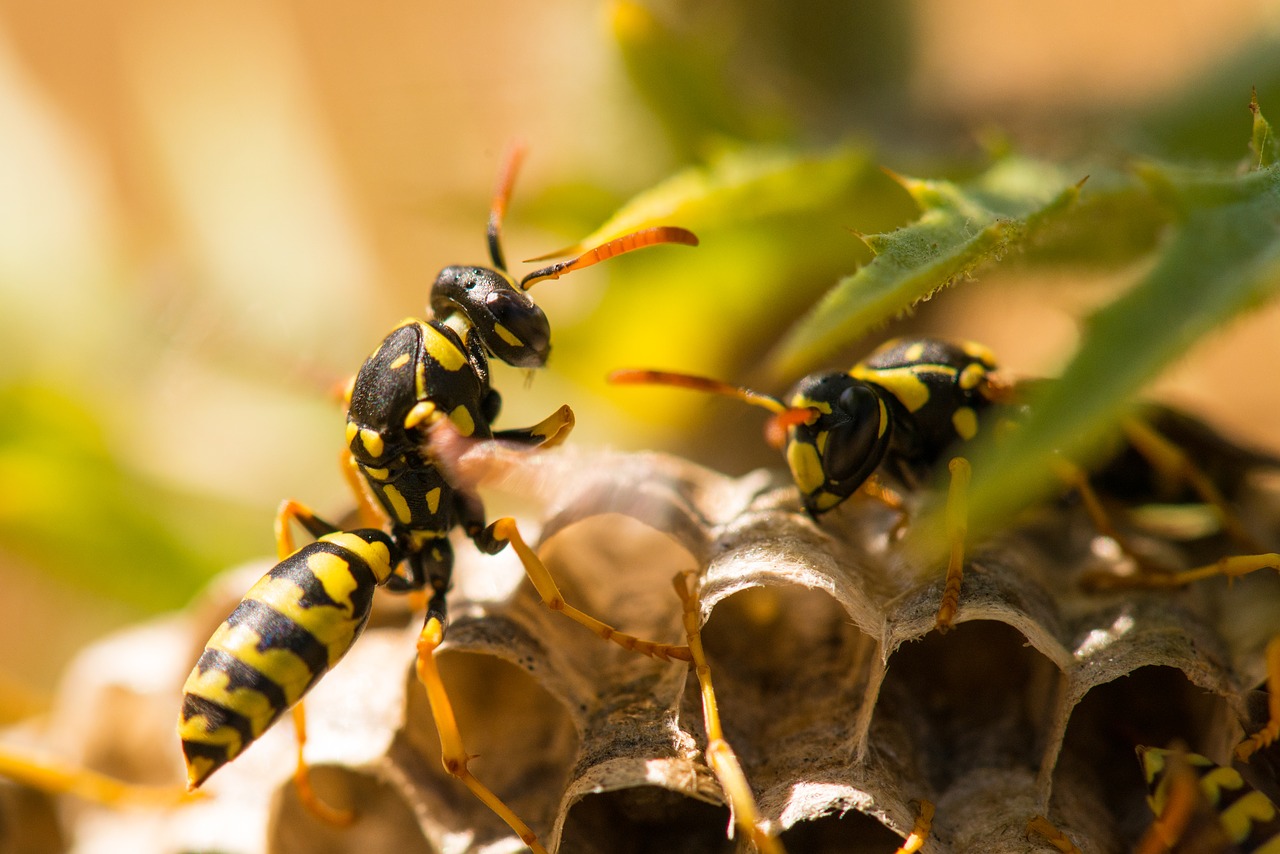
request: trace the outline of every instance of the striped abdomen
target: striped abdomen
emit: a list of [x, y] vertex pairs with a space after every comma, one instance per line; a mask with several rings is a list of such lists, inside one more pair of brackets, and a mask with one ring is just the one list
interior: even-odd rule
[[196, 787], [221, 766], [235, 757], [306, 693], [350, 648], [368, 620], [375, 588], [387, 580], [397, 560], [397, 551], [387, 534], [373, 529], [330, 534], [294, 552], [259, 580], [211, 638], [185, 684], [179, 727], [191, 789]]
[[[1222, 830], [1239, 851], [1245, 854], [1280, 854], [1280, 812], [1267, 796], [1247, 783], [1238, 771], [1230, 767], [1218, 765], [1200, 754], [1183, 753], [1186, 766], [1195, 776], [1205, 801], [1217, 816]], [[1148, 801], [1156, 816], [1162, 816], [1168, 803], [1171, 780], [1168, 760], [1172, 751], [1140, 746], [1137, 750], [1150, 791]]]

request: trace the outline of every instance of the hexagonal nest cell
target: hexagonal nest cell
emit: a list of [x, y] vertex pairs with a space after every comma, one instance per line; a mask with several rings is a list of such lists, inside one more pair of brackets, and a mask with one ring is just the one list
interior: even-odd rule
[[[1225, 763], [1234, 743], [1265, 720], [1263, 647], [1280, 626], [1280, 580], [1270, 571], [1166, 591], [1094, 593], [1080, 583], [1086, 573], [1122, 570], [1123, 557], [1099, 556], [1096, 531], [1076, 503], [1064, 497], [971, 550], [956, 629], [944, 636], [931, 631], [943, 584], [939, 572], [915, 564], [893, 535], [899, 516], [876, 501], [855, 497], [817, 523], [801, 512], [794, 488], [774, 472], [732, 479], [667, 456], [554, 451], [531, 456], [488, 444], [467, 455], [473, 480], [546, 500], [539, 550], [570, 602], [629, 633], [678, 645], [683, 636], [672, 576], [691, 568], [700, 574], [702, 631], [726, 730], [766, 822], [792, 852], [889, 852], [910, 832], [923, 799], [938, 806], [926, 852], [1053, 850], [1025, 830], [1031, 816], [1044, 814], [1085, 852], [1127, 851], [1151, 821], [1134, 745], [1179, 743]], [[606, 643], [541, 605], [510, 550], [490, 558], [462, 547], [446, 645], [439, 656], [476, 774], [528, 822], [549, 849], [565, 852], [740, 851], [719, 785], [702, 759], [706, 738], [697, 681], [685, 663], [653, 661]], [[350, 829], [327, 828], [300, 808], [290, 782], [294, 747], [289, 726], [276, 727], [209, 782], [210, 798], [180, 808], [121, 811], [62, 807], [78, 851], [109, 850], [93, 840], [132, 840], [138, 851], [511, 851], [521, 847], [505, 824], [441, 769], [438, 738], [412, 667], [416, 619], [397, 597], [382, 596], [374, 625], [308, 699], [311, 759], [321, 797], [360, 816]], [[60, 708], [43, 729], [25, 735], [92, 767], [138, 779], [123, 757], [149, 755], [168, 779], [179, 780], [179, 749], [171, 728], [183, 676], [203, 640], [248, 585], [242, 572], [181, 617], [133, 630], [86, 654], [65, 684]], [[11, 850], [58, 850], [62, 842], [39, 795], [0, 786], [0, 835]], [[1233, 497], [1259, 540], [1275, 543], [1277, 489], [1266, 477], [1240, 478]], [[1131, 537], [1192, 564], [1233, 550], [1223, 537], [1186, 544], [1134, 527]], [[1263, 750], [1250, 765], [1261, 786], [1274, 786], [1276, 753]]]

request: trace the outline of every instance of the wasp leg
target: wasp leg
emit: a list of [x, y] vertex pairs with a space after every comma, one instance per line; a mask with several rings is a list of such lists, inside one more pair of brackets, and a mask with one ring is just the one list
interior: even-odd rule
[[946, 507], [946, 526], [950, 551], [943, 595], [936, 618], [935, 627], [941, 634], [951, 630], [959, 604], [964, 567], [964, 550], [968, 526], [968, 488], [971, 476], [971, 466], [964, 457], [955, 457], [950, 462], [949, 467], [951, 478]]
[[1262, 728], [1235, 747], [1234, 755], [1238, 761], [1245, 762], [1257, 751], [1269, 746], [1280, 737], [1280, 634], [1269, 641], [1266, 652], [1269, 722]]
[[[1142, 573], [1130, 576], [1109, 575], [1092, 577], [1086, 581], [1099, 589], [1128, 589], [1176, 588], [1216, 576], [1235, 578], [1263, 569], [1280, 569], [1280, 553], [1228, 556], [1208, 565], [1178, 572], [1158, 573]], [[1276, 741], [1280, 736], [1280, 635], [1269, 641], [1266, 651], [1267, 679], [1269, 694], [1269, 720], [1263, 729], [1252, 735], [1236, 747], [1235, 756], [1240, 761], [1246, 761], [1252, 754]]]
[[496, 795], [471, 774], [468, 768], [469, 756], [466, 751], [451, 703], [440, 675], [434, 656], [443, 638], [443, 624], [436, 616], [428, 618], [418, 640], [416, 670], [418, 678], [424, 687], [442, 746], [442, 763], [447, 772], [468, 787], [473, 794], [503, 820], [535, 854], [546, 854], [535, 833]]
[[[306, 729], [304, 704], [301, 700], [293, 707], [292, 714], [296, 742], [297, 762], [293, 779], [298, 798], [303, 807], [320, 821], [338, 827], [348, 826], [355, 820], [354, 812], [333, 807], [325, 803], [316, 795], [310, 779], [310, 768], [305, 759]], [[283, 561], [297, 550], [290, 525], [291, 520], [297, 522], [314, 536], [318, 537], [337, 532], [338, 528], [316, 516], [307, 506], [290, 498], [283, 502], [278, 509], [275, 521], [275, 529], [279, 561]]]
[[168, 807], [205, 798], [204, 793], [187, 791], [185, 786], [153, 786], [128, 783], [88, 769], [62, 765], [48, 760], [23, 756], [3, 746], [0, 750], [0, 776], [38, 790], [52, 794], [66, 794], [110, 807], [131, 806]]
[[1157, 472], [1170, 479], [1186, 481], [1204, 502], [1215, 508], [1223, 529], [1242, 549], [1252, 552], [1262, 551], [1261, 545], [1244, 527], [1240, 519], [1211, 478], [1193, 462], [1183, 449], [1162, 435], [1140, 417], [1129, 417], [1122, 422], [1122, 430], [1133, 448], [1147, 460]]
[[1068, 460], [1059, 457], [1054, 460], [1054, 473], [1071, 489], [1077, 493], [1087, 514], [1098, 533], [1113, 540], [1124, 554], [1128, 556], [1144, 571], [1156, 573], [1156, 569], [1132, 547], [1129, 541], [1115, 526], [1083, 469]]
[[310, 769], [305, 760], [306, 730], [305, 701], [301, 700], [293, 708], [291, 713], [294, 726], [296, 744], [297, 760], [293, 781], [300, 802], [306, 810], [321, 821], [335, 827], [348, 827], [355, 821], [355, 813], [350, 810], [333, 807], [323, 801], [315, 792], [310, 779]]
[[369, 493], [366, 480], [359, 470], [354, 456], [348, 448], [344, 448], [340, 456], [340, 467], [345, 481], [356, 499], [358, 522], [360, 527], [375, 528], [382, 528], [386, 521], [386, 516]]
[[897, 512], [899, 517], [890, 532], [890, 540], [898, 540], [905, 531], [910, 521], [910, 516], [903, 498], [897, 491], [884, 484], [876, 475], [872, 474], [859, 488], [862, 493], [879, 502], [891, 510]]
[[923, 799], [919, 804], [919, 813], [911, 832], [900, 847], [896, 850], [895, 854], [914, 854], [920, 850], [930, 835], [935, 808], [932, 802]]
[[497, 431], [493, 434], [495, 439], [544, 448], [552, 448], [565, 441], [575, 425], [575, 417], [571, 408], [567, 405], [563, 405], [545, 419], [532, 427]]
[[288, 522], [295, 521], [317, 538], [339, 532], [338, 527], [316, 516], [309, 507], [293, 499], [289, 499], [282, 502], [277, 511], [274, 527], [279, 560], [285, 560], [298, 549]]
[[675, 575], [674, 585], [682, 604], [682, 616], [692, 660], [701, 691], [705, 727], [708, 741], [704, 753], [708, 765], [714, 773], [730, 803], [735, 820], [744, 834], [761, 854], [782, 854], [784, 849], [780, 841], [761, 826], [755, 800], [735, 753], [724, 738], [709, 667], [701, 641], [697, 574], [692, 570]]
[[603, 639], [611, 641], [629, 650], [663, 660], [677, 659], [691, 662], [691, 653], [687, 646], [666, 644], [642, 640], [632, 635], [621, 632], [567, 603], [547, 568], [520, 535], [514, 519], [505, 516], [491, 524], [476, 540], [478, 546], [484, 551], [491, 553], [498, 551], [509, 541], [518, 554], [527, 574], [545, 605], [550, 609], [561, 613], [584, 626]]
[[1042, 838], [1052, 846], [1064, 854], [1084, 854], [1081, 850], [1060, 830], [1045, 817], [1037, 814], [1028, 823], [1026, 829], [1028, 837], [1035, 835]]
[[1196, 774], [1185, 752], [1179, 750], [1155, 753], [1139, 746], [1139, 752], [1151, 793], [1147, 801], [1155, 814], [1153, 821], [1135, 847], [1135, 854], [1164, 854], [1173, 850], [1183, 837], [1196, 814], [1207, 806]]

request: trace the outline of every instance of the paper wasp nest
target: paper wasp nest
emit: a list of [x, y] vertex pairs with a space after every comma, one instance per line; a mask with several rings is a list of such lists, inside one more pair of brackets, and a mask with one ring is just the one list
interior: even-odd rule
[[[1083, 592], [1080, 573], [1113, 569], [1087, 517], [1068, 499], [1041, 507], [1013, 529], [972, 549], [957, 628], [943, 637], [932, 631], [942, 577], [913, 565], [890, 534], [899, 517], [873, 501], [855, 498], [817, 524], [799, 512], [794, 487], [771, 472], [730, 479], [671, 457], [560, 451], [524, 456], [497, 449], [476, 465], [502, 488], [547, 499], [540, 550], [570, 602], [639, 637], [683, 643], [672, 577], [683, 569], [701, 570], [704, 634], [726, 731], [762, 808], [791, 852], [892, 852], [912, 826], [921, 798], [938, 806], [927, 851], [1052, 851], [1025, 831], [1029, 817], [1046, 813], [1084, 852], [1126, 851], [1150, 821], [1133, 746], [1174, 741], [1224, 762], [1243, 729], [1265, 720], [1262, 647], [1280, 626], [1280, 580], [1271, 572], [1201, 582], [1189, 590], [1101, 595]], [[462, 545], [443, 666], [475, 773], [533, 827], [548, 848], [569, 852], [735, 851], [719, 787], [701, 759], [705, 738], [697, 685], [685, 664], [654, 662], [607, 644], [539, 604], [510, 550], [491, 558]], [[411, 666], [417, 625], [397, 597], [382, 594], [374, 625], [307, 700], [316, 785], [323, 798], [360, 813], [352, 829], [329, 829], [302, 812], [291, 787], [293, 735], [286, 721], [210, 781], [207, 801], [169, 811], [64, 807], [77, 851], [398, 852], [512, 851], [520, 847], [503, 823], [441, 769], [435, 731]], [[228, 578], [188, 615], [123, 634], [86, 653], [46, 734], [61, 753], [131, 779], [158, 782], [180, 779], [179, 749], [173, 731], [181, 682], [204, 640], [264, 566]], [[52, 821], [37, 797], [0, 786], [0, 833], [11, 850], [57, 850], [56, 833], [39, 848], [29, 843], [33, 825]], [[1234, 497], [1259, 535], [1274, 542], [1276, 490], [1249, 476]], [[1192, 565], [1230, 550], [1210, 539], [1200, 553], [1148, 535], [1143, 544]]]

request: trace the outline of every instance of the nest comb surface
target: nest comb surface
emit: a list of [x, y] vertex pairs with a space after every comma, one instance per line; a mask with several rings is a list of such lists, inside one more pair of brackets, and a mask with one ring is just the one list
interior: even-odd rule
[[[547, 499], [539, 550], [570, 602], [639, 637], [682, 643], [674, 574], [691, 568], [701, 572], [704, 635], [726, 730], [765, 816], [791, 851], [892, 851], [911, 828], [922, 798], [939, 808], [926, 851], [1051, 851], [1024, 831], [1029, 817], [1046, 813], [1084, 852], [1125, 851], [1150, 821], [1132, 745], [1181, 743], [1219, 760], [1264, 713], [1262, 647], [1280, 625], [1280, 581], [1268, 572], [1179, 591], [1090, 595], [1078, 584], [1081, 572], [1112, 569], [1084, 515], [1067, 503], [1050, 505], [971, 551], [956, 629], [943, 637], [931, 631], [942, 587], [937, 570], [916, 566], [891, 535], [899, 516], [874, 502], [854, 499], [816, 523], [800, 512], [794, 488], [778, 474], [760, 471], [735, 480], [668, 456], [557, 451], [531, 456], [490, 444], [464, 456], [472, 480]], [[447, 643], [439, 655], [477, 776], [507, 801], [551, 849], [570, 852], [734, 851], [729, 812], [700, 752], [705, 740], [697, 683], [683, 663], [651, 661], [603, 642], [539, 604], [511, 550], [490, 558], [461, 547]], [[442, 770], [434, 727], [411, 667], [417, 625], [397, 598], [383, 595], [373, 625], [308, 699], [309, 754], [321, 796], [362, 816], [350, 830], [325, 828], [300, 809], [289, 783], [293, 746], [289, 725], [277, 726], [207, 784], [214, 798], [178, 810], [116, 814], [80, 808], [71, 821], [75, 851], [513, 851], [521, 847], [503, 824]], [[67, 756], [133, 779], [180, 779], [173, 726], [180, 683], [206, 637], [265, 566], [255, 566], [222, 583], [188, 614], [126, 633], [82, 657], [42, 738]], [[1243, 499], [1253, 526], [1271, 540], [1277, 490], [1264, 482]], [[23, 814], [42, 815], [0, 788], [0, 840], [19, 840]], [[144, 773], [121, 762], [138, 754], [156, 757]], [[156, 647], [189, 652], [156, 661]], [[1153, 538], [1149, 547], [1178, 550]]]

